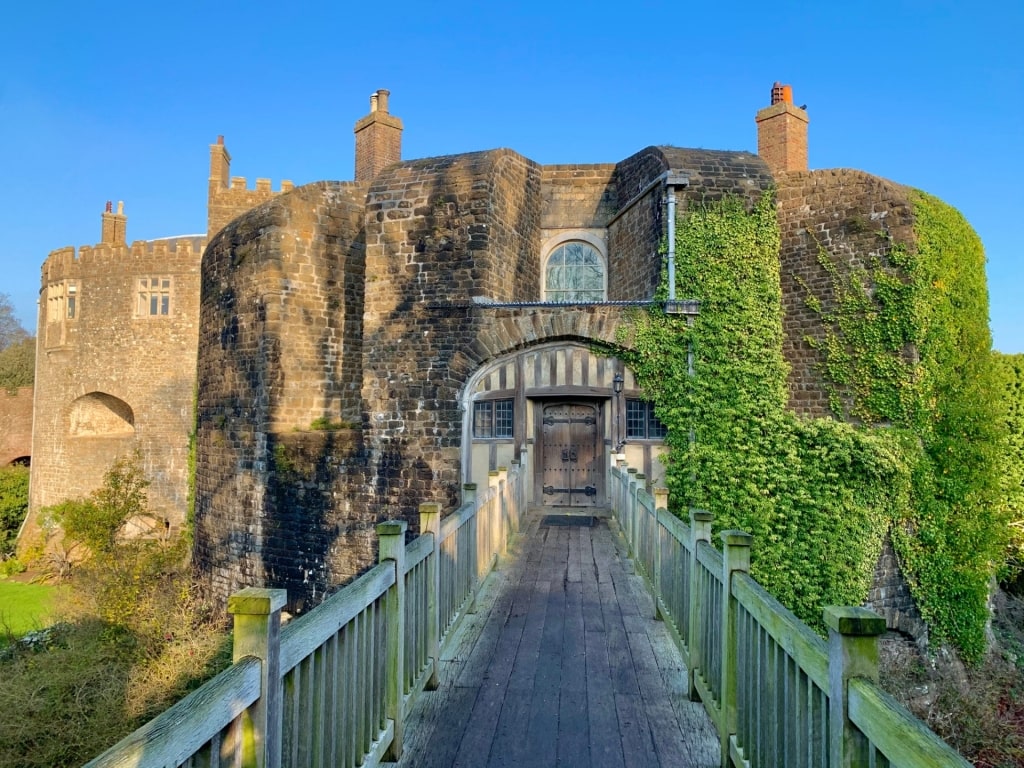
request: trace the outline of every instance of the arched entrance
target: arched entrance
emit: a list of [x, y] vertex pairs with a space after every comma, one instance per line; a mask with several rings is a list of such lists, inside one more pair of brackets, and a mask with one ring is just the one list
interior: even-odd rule
[[[664, 471], [659, 459], [665, 448], [661, 434], [639, 433], [629, 416], [643, 397], [630, 370], [617, 358], [600, 353], [580, 342], [565, 341], [541, 344], [503, 356], [480, 367], [468, 380], [460, 398], [464, 416], [461, 460], [463, 481], [486, 488], [489, 471], [523, 461], [531, 478], [530, 503], [540, 506], [600, 507], [607, 504], [607, 480], [612, 452], [621, 443], [631, 465], [642, 468], [651, 482], [662, 482]], [[620, 394], [615, 394], [615, 376], [622, 376], [624, 387]]]

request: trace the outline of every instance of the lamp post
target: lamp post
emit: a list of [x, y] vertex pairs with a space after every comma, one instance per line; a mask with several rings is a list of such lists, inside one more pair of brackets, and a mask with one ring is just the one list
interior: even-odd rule
[[613, 408], [613, 412], [615, 447], [615, 454], [619, 453], [625, 441], [621, 439], [621, 396], [623, 391], [624, 381], [622, 374], [618, 371], [613, 378], [612, 386], [615, 397]]

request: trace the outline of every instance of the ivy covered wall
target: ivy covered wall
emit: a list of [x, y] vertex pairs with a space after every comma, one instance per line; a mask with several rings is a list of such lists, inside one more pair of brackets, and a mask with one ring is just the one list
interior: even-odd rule
[[[988, 331], [983, 256], [977, 238], [954, 210], [923, 194], [909, 191], [906, 198], [913, 207], [913, 239], [895, 240], [883, 217], [858, 219], [853, 233], [871, 250], [816, 240], [813, 230], [802, 231], [826, 281], [790, 281], [805, 311], [817, 318], [816, 331], [804, 339], [828, 407], [827, 419], [798, 416], [790, 406], [790, 367], [783, 353], [785, 305], [794, 305], [794, 295], [782, 295], [779, 219], [774, 195], [765, 195], [750, 208], [736, 198], [700, 205], [682, 213], [677, 226], [677, 295], [701, 301], [701, 314], [690, 330], [682, 320], [653, 311], [636, 317], [631, 364], [670, 431], [669, 485], [675, 511], [682, 514], [691, 506], [712, 511], [720, 528], [741, 527], [755, 535], [752, 569], [759, 580], [807, 622], [818, 626], [823, 605], [863, 603], [886, 534], [891, 535], [914, 594], [935, 640], [954, 642], [969, 659], [983, 652], [987, 580], [1004, 549], [1006, 526], [999, 504], [998, 468], [1003, 442]], [[685, 362], [692, 343], [696, 376], [686, 376]]]

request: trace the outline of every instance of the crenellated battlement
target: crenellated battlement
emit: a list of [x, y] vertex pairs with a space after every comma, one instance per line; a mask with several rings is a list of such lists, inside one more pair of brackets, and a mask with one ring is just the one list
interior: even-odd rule
[[200, 260], [207, 242], [202, 234], [175, 238], [166, 238], [149, 241], [139, 240], [127, 245], [111, 245], [102, 243], [90, 246], [83, 245], [77, 248], [69, 246], [51, 251], [42, 266], [42, 277], [44, 282], [51, 282], [63, 279], [81, 277], [88, 274], [115, 268], [122, 270], [131, 267], [159, 268], [163, 270], [177, 266], [190, 266]]
[[207, 237], [211, 237], [229, 222], [246, 211], [273, 198], [274, 196], [291, 191], [295, 185], [289, 180], [282, 180], [277, 191], [273, 190], [271, 180], [266, 178], [256, 178], [255, 188], [249, 188], [246, 177], [230, 175], [231, 157], [225, 145], [223, 136], [218, 136], [217, 143], [210, 145], [210, 171], [208, 193], [208, 220]]
[[[230, 179], [230, 186], [226, 187], [220, 187], [217, 191], [218, 195], [227, 193], [238, 192], [246, 192], [269, 193], [274, 194], [272, 187], [272, 180], [265, 178], [257, 178], [254, 189], [248, 188], [248, 182], [246, 177], [242, 176], [232, 176]], [[289, 180], [281, 180], [279, 188], [276, 193], [280, 194], [294, 189], [294, 183]]]

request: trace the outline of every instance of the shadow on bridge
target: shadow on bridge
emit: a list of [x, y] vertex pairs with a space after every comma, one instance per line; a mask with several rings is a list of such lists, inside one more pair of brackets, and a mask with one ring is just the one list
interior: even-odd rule
[[406, 721], [406, 749], [398, 766], [719, 766], [719, 739], [700, 702], [688, 701], [686, 668], [663, 623], [654, 620], [654, 604], [641, 578], [637, 576], [609, 517], [552, 516], [533, 510], [521, 535], [477, 600], [476, 611], [468, 616], [441, 658], [438, 690], [423, 694]]

